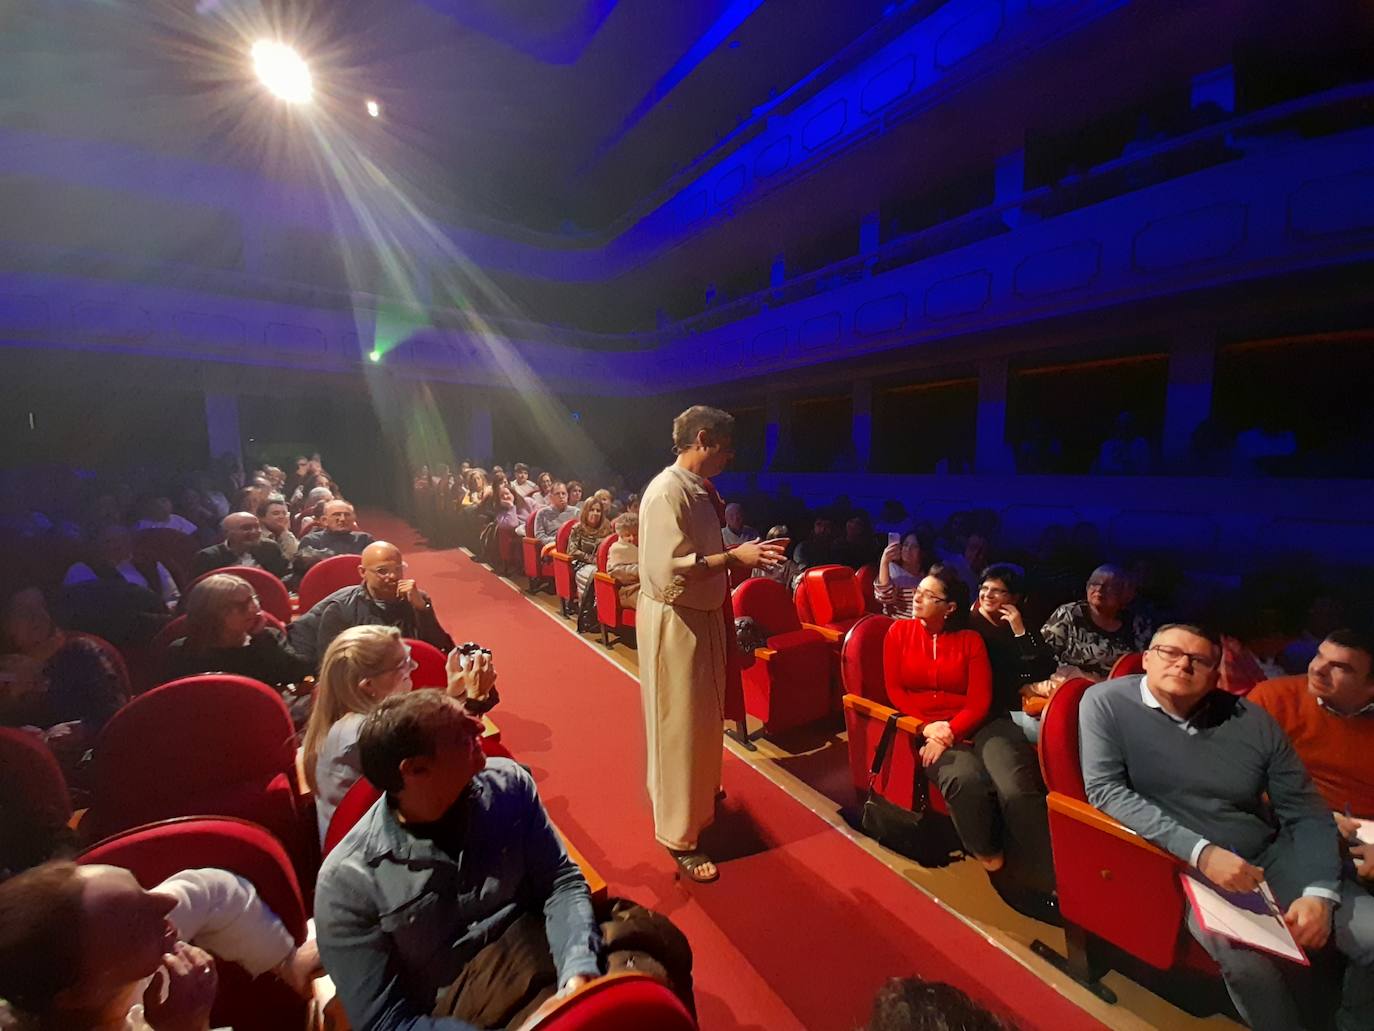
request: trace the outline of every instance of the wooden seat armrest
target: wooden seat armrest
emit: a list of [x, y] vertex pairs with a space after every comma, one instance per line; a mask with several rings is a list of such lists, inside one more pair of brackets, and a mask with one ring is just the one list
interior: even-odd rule
[[489, 738], [499, 742], [501, 738], [501, 732], [499, 728], [486, 713], [481, 716], [484, 729], [483, 728], [482, 738]]
[[607, 572], [597, 571], [594, 575], [595, 581], [609, 584], [613, 586], [620, 586], [617, 580]]
[[1049, 792], [1047, 802], [1050, 811], [1082, 823], [1096, 830], [1178, 864], [1183, 865], [1178, 858], [1160, 848], [1105, 813], [1087, 803], [1057, 792]]
[[[844, 707], [853, 709], [873, 719], [885, 722], [897, 711], [889, 706], [855, 694], [845, 694], [841, 700]], [[915, 735], [920, 735], [924, 721], [912, 716], [902, 716], [897, 723], [898, 730]]]
[[569, 856], [580, 868], [587, 882], [593, 903], [600, 903], [605, 901], [608, 895], [608, 884], [561, 830], [557, 831]]
[[571, 558], [569, 554], [555, 549], [548, 553], [547, 557], [555, 561], [571, 562]]
[[844, 632], [836, 629], [815, 624], [803, 622], [801, 627], [804, 629], [815, 631], [824, 637], [828, 642], [835, 643], [841, 641], [844, 636]]
[[777, 650], [764, 647], [754, 649], [754, 655], [756, 659], [763, 661], [769, 661], [778, 654]]

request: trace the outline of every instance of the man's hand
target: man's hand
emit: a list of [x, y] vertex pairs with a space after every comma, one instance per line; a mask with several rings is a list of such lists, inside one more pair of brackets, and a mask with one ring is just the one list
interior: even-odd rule
[[1199, 857], [1198, 869], [1212, 883], [1228, 891], [1247, 892], [1255, 890], [1264, 878], [1264, 870], [1247, 862], [1237, 855], [1216, 845], [1208, 845]]
[[1026, 631], [1023, 616], [1017, 607], [1009, 603], [1003, 603], [998, 611], [1016, 637], [1024, 635]]
[[398, 597], [409, 602], [416, 611], [424, 611], [430, 606], [430, 600], [426, 593], [418, 588], [414, 579], [405, 579], [398, 581], [397, 588]]
[[923, 736], [928, 740], [938, 741], [946, 748], [953, 747], [955, 742], [953, 732], [948, 721], [942, 720], [924, 724], [921, 729]]
[[785, 559], [785, 548], [782, 544], [759, 540], [744, 542], [729, 551], [732, 561], [749, 569], [760, 568], [770, 568]]
[[313, 995], [313, 981], [324, 973], [317, 942], [312, 939], [295, 948], [275, 970], [277, 976], [303, 998], [308, 999]]
[[174, 952], [163, 955], [162, 965], [144, 994], [145, 1019], [157, 1031], [207, 1031], [218, 984], [217, 974], [213, 958], [203, 950], [185, 943], [178, 943]]
[[941, 741], [934, 739], [929, 739], [920, 749], [920, 755], [923, 767], [928, 767], [934, 764], [943, 754], [947, 750], [947, 746]]
[[1356, 873], [1360, 879], [1370, 882], [1374, 882], [1374, 845], [1366, 844], [1350, 846], [1350, 854], [1356, 865]]
[[446, 662], [447, 684], [447, 693], [457, 699], [469, 698], [475, 701], [486, 698], [494, 688], [497, 678], [492, 657], [485, 652], [473, 652], [468, 654], [464, 665], [464, 655], [456, 648], [450, 652]]
[[44, 740], [54, 754], [64, 766], [75, 764], [90, 746], [90, 735], [82, 721], [77, 720], [57, 724], [44, 731], [42, 735]]
[[1302, 896], [1293, 902], [1284, 916], [1284, 920], [1291, 932], [1296, 943], [1305, 949], [1319, 949], [1326, 944], [1331, 928], [1331, 904], [1324, 899], [1312, 896]]

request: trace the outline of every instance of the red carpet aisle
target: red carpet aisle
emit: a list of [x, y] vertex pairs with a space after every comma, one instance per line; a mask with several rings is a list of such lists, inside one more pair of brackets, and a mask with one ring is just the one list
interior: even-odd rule
[[654, 840], [644, 776], [644, 744], [638, 682], [460, 551], [419, 551], [414, 532], [393, 519], [369, 514], [365, 527], [405, 549], [411, 573], [432, 596], [442, 622], [457, 641], [476, 640], [494, 650], [503, 702], [492, 714], [514, 754], [532, 768], [552, 817], [618, 893], [669, 914], [687, 934], [695, 951], [700, 1022], [705, 1031], [851, 1031], [865, 1022], [873, 993], [887, 976], [914, 973], [957, 984], [1004, 1013], [1015, 1013], [1021, 1028], [1081, 1029], [1103, 1026], [845, 838], [762, 776], [727, 753], [723, 779], [728, 795], [715, 830], [715, 856], [724, 862], [719, 883], [689, 887], [673, 880], [673, 865]]

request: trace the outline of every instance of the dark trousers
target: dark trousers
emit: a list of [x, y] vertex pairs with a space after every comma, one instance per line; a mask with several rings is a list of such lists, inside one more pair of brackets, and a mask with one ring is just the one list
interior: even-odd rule
[[[454, 1017], [480, 1028], [517, 1028], [557, 990], [557, 975], [547, 939], [542, 914], [526, 913], [517, 918], [499, 938], [478, 952], [441, 996], [432, 1014], [437, 1017]], [[695, 1013], [691, 971], [692, 959], [688, 941], [668, 918], [624, 899], [613, 899], [601, 924], [607, 973], [630, 970], [650, 975], [670, 986], [691, 1012]]]
[[1008, 716], [998, 716], [976, 731], [970, 744], [961, 743], [946, 751], [925, 773], [940, 790], [965, 849], [980, 858], [1004, 853], [1009, 874], [1026, 886], [1045, 893], [1054, 889], [1053, 865], [1047, 817], [1046, 793], [1035, 750]]

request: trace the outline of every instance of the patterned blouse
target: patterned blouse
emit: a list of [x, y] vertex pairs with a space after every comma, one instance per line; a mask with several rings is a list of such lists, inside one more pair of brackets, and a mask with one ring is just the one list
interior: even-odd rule
[[1050, 615], [1041, 630], [1041, 636], [1061, 665], [1073, 665], [1088, 673], [1105, 678], [1121, 655], [1144, 650], [1148, 647], [1153, 630], [1151, 622], [1145, 614], [1124, 610], [1120, 613], [1121, 627], [1115, 632], [1104, 631], [1093, 623], [1086, 600], [1062, 604]]

